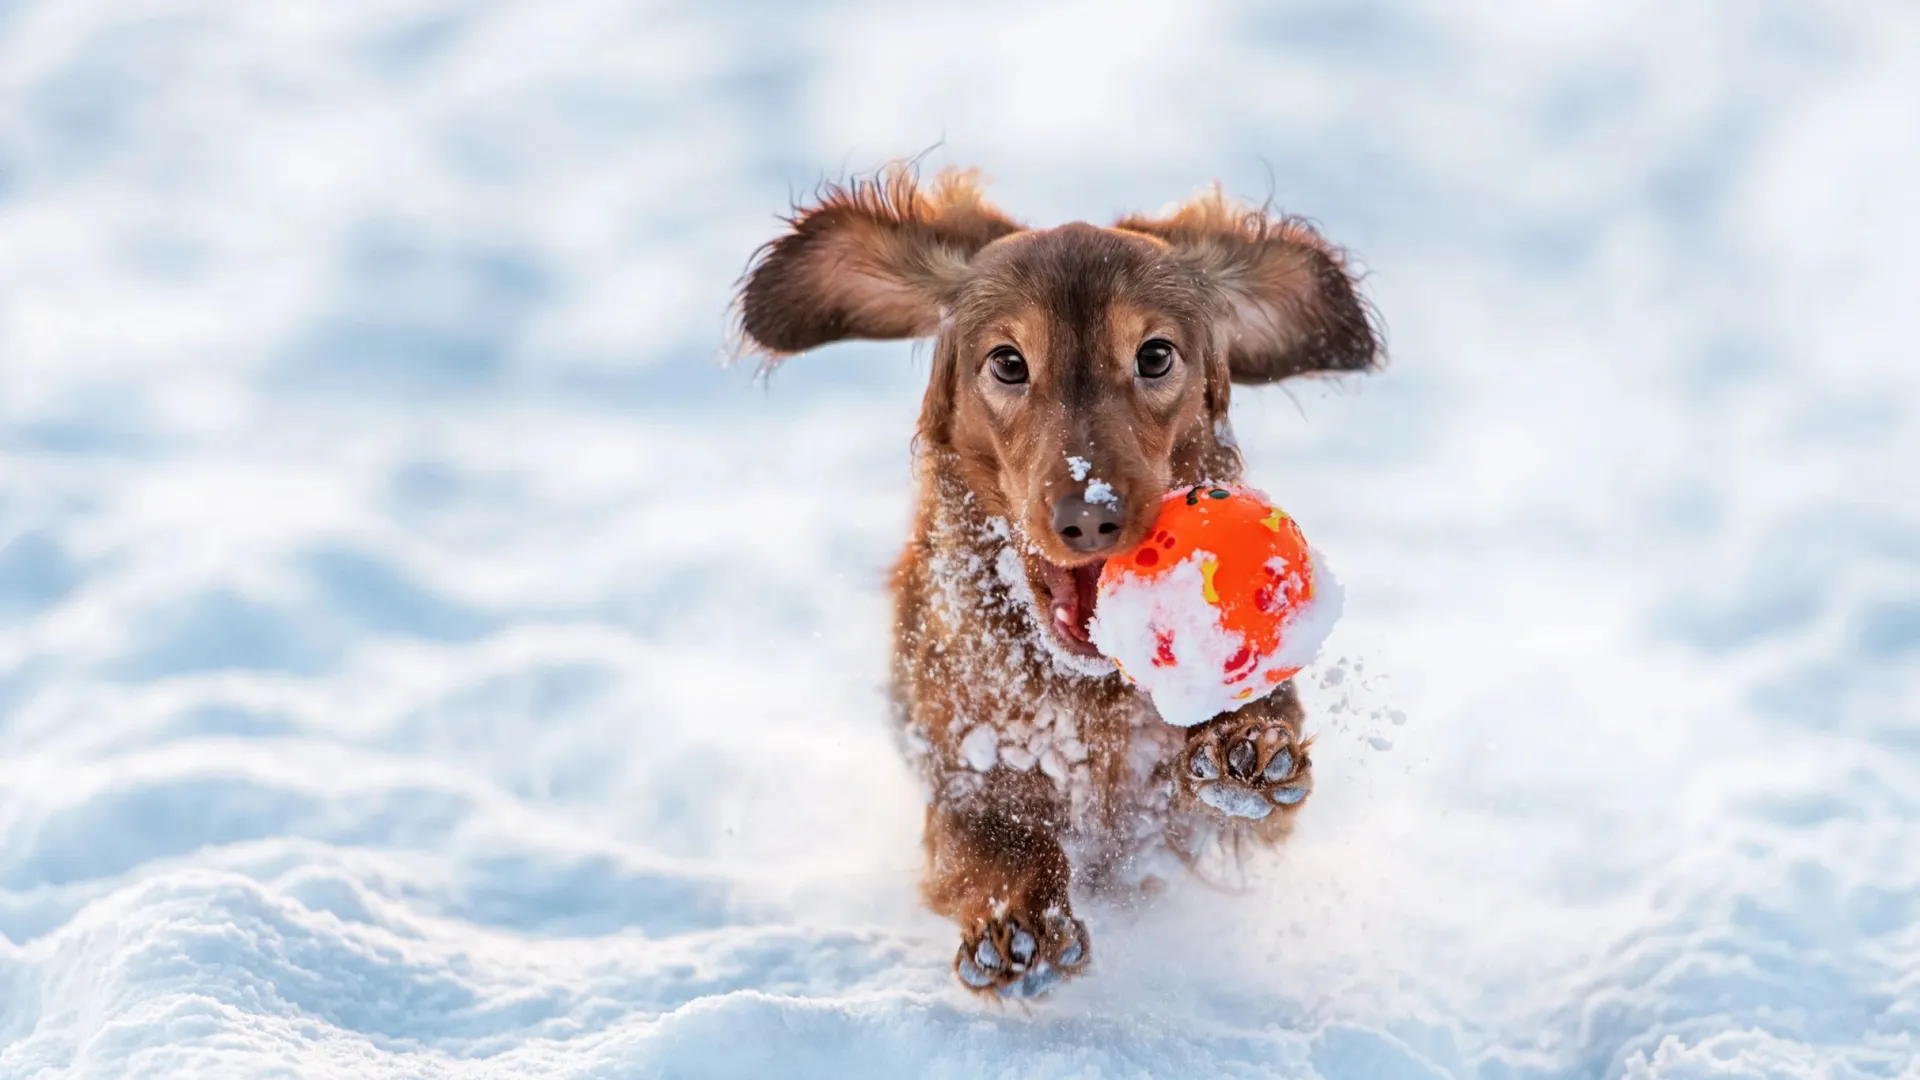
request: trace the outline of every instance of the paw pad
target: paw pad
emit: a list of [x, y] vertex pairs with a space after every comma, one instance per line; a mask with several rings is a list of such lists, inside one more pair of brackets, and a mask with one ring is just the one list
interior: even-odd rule
[[1229, 773], [1236, 779], [1244, 781], [1252, 778], [1257, 767], [1258, 757], [1258, 750], [1251, 740], [1242, 740], [1231, 747], [1227, 756]]
[[1032, 998], [1045, 993], [1083, 967], [1087, 956], [1087, 936], [1083, 922], [1051, 911], [1039, 922], [1038, 933], [1011, 916], [990, 920], [979, 928], [979, 940], [970, 948], [963, 942], [955, 961], [956, 976], [969, 988], [1007, 998]]
[[1037, 948], [1037, 942], [1033, 936], [1024, 929], [1016, 927], [1012, 936], [1011, 953], [1016, 964], [1024, 965], [1030, 962]]
[[1231, 816], [1257, 820], [1265, 817], [1272, 812], [1274, 806], [1257, 792], [1247, 788], [1220, 783], [1204, 784], [1196, 793], [1199, 799], [1206, 804]]
[[1296, 784], [1281, 787], [1276, 789], [1271, 793], [1271, 797], [1275, 803], [1282, 805], [1292, 805], [1298, 803], [1306, 797], [1310, 789], [1306, 784]]
[[1200, 802], [1230, 817], [1259, 821], [1269, 816], [1276, 806], [1287, 807], [1301, 803], [1311, 792], [1310, 763], [1294, 743], [1292, 730], [1281, 721], [1261, 719], [1207, 726], [1192, 735], [1185, 758], [1188, 788]]

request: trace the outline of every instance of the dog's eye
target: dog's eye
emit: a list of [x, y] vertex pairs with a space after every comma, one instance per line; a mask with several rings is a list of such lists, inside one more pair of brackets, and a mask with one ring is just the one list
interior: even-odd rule
[[1024, 358], [1014, 348], [1002, 346], [989, 354], [988, 361], [994, 377], [1001, 383], [1012, 385], [1027, 383], [1029, 376], [1028, 367]]
[[1136, 372], [1139, 377], [1151, 379], [1163, 377], [1172, 370], [1175, 352], [1173, 345], [1164, 339], [1154, 338], [1141, 345], [1136, 355]]

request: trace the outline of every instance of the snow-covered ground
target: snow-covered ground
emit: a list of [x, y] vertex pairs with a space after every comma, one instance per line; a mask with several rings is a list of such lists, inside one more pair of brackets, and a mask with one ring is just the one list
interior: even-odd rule
[[[1321, 2], [1296, 4], [876, 3], [22, 0], [0, 4], [0, 1077], [837, 1077], [1920, 1077], [1920, 136], [1920, 16], [1910, 4]], [[1210, 179], [1312, 215], [1363, 259], [1392, 334], [1393, 368], [1374, 380], [1240, 395], [1236, 418], [1256, 479], [1297, 514], [1347, 585], [1347, 614], [1307, 686], [1319, 786], [1296, 840], [1233, 895], [1194, 885], [1139, 913], [1089, 909], [1097, 971], [1029, 1010], [983, 1007], [950, 981], [953, 930], [914, 907], [918, 799], [883, 714], [886, 566], [906, 526], [907, 442], [926, 360], [906, 345], [840, 346], [793, 362], [763, 388], [718, 367], [729, 286], [793, 192], [937, 143], [928, 161], [981, 164], [1006, 208], [1039, 223], [1161, 206]]]

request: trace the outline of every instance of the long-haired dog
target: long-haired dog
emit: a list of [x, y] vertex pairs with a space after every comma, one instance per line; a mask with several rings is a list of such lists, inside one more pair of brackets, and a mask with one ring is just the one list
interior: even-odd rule
[[1092, 954], [1087, 927], [1073, 915], [1072, 885], [1092, 893], [1142, 888], [1211, 849], [1281, 841], [1313, 788], [1302, 710], [1293, 685], [1191, 729], [1171, 728], [1088, 642], [1097, 578], [1106, 555], [1129, 550], [1151, 527], [1162, 493], [1176, 486], [1239, 480], [1242, 467], [1228, 420], [1231, 385], [1372, 368], [1381, 357], [1376, 330], [1343, 256], [1304, 221], [1230, 203], [1215, 189], [1161, 216], [1128, 216], [1105, 228], [1083, 223], [1025, 229], [985, 201], [971, 173], [946, 171], [924, 186], [904, 167], [827, 190], [759, 253], [743, 280], [738, 311], [746, 342], [773, 360], [842, 339], [936, 339], [916, 441], [919, 490], [911, 537], [891, 580], [895, 602], [892, 690], [906, 745], [927, 783], [925, 902], [960, 925], [955, 974], [976, 992], [1027, 998], [1086, 968]]

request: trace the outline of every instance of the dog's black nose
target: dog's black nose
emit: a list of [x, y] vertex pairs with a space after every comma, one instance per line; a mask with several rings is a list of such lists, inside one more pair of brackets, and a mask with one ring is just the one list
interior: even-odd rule
[[1117, 542], [1123, 523], [1123, 508], [1119, 497], [1109, 491], [1100, 501], [1091, 501], [1078, 491], [1061, 497], [1053, 504], [1052, 525], [1069, 547], [1078, 552], [1091, 553], [1107, 550]]

